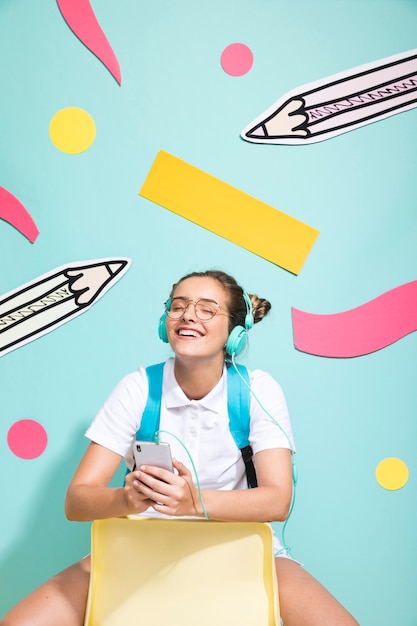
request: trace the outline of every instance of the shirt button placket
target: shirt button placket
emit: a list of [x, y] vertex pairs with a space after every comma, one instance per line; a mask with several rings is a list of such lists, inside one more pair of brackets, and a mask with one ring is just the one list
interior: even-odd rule
[[195, 407], [191, 407], [190, 418], [190, 423], [188, 431], [189, 435], [190, 447], [194, 449], [195, 449], [197, 440], [197, 429], [196, 425], [197, 417], [197, 411]]

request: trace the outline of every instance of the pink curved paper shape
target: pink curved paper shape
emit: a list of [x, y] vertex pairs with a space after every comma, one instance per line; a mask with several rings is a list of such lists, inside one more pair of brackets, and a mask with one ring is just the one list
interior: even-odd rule
[[292, 308], [293, 331], [295, 348], [301, 351], [319, 356], [332, 357], [358, 357], [382, 349], [407, 335], [417, 330], [417, 281], [412, 281], [386, 292], [365, 304], [358, 307], [338, 314], [324, 315], [308, 313]]
[[0, 186], [0, 218], [8, 222], [23, 234], [33, 244], [39, 233], [35, 223], [29, 213], [20, 201], [6, 189]]
[[121, 86], [121, 77], [120, 66], [111, 46], [106, 37], [99, 24], [89, 1], [90, 0], [57, 0], [57, 3], [64, 19], [70, 28], [80, 40], [105, 66], [110, 72]]

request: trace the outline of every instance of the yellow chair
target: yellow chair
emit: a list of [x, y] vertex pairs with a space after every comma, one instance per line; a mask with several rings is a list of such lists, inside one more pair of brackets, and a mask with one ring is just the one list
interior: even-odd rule
[[222, 522], [191, 519], [160, 519], [129, 517], [95, 521], [92, 525], [92, 567], [85, 626], [129, 626], [137, 624], [142, 626], [278, 626], [280, 620], [271, 528], [268, 524], [252, 522]]

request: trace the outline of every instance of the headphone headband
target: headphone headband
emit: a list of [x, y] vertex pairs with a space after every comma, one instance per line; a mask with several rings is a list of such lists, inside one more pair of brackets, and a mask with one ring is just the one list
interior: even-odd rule
[[247, 313], [246, 313], [244, 325], [247, 330], [250, 330], [253, 326], [254, 322], [253, 311], [252, 303], [248, 294], [243, 290], [242, 291], [244, 300], [246, 305]]

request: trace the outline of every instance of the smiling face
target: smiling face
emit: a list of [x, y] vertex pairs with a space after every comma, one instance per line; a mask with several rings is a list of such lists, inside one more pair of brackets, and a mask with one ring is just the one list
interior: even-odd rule
[[[193, 277], [182, 280], [176, 287], [171, 298], [174, 302], [174, 307], [176, 302], [184, 303], [190, 301], [182, 316], [177, 319], [166, 317], [166, 326], [169, 342], [177, 358], [216, 360], [223, 362], [224, 358], [224, 348], [229, 332], [228, 298], [227, 293], [221, 284], [217, 280], [207, 277]], [[211, 300], [221, 306], [218, 310], [215, 304], [211, 305], [218, 311], [209, 321], [201, 321], [197, 316], [193, 303], [201, 299]], [[180, 301], [174, 300], [181, 297]]]

